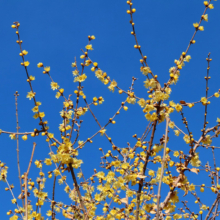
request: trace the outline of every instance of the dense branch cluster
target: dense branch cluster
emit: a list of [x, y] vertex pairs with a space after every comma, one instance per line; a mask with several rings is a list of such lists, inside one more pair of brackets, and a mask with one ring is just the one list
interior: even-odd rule
[[[98, 63], [92, 60], [90, 53], [93, 49], [92, 43], [96, 36], [88, 36], [88, 42], [80, 57], [82, 61], [79, 66], [76, 60], [72, 63], [74, 81], [77, 85], [73, 95], [66, 96], [65, 91], [58, 83], [53, 80], [50, 67], [45, 65], [41, 62], [36, 65], [51, 79], [51, 89], [56, 91], [55, 98], [63, 98], [63, 105], [60, 114], [62, 121], [59, 127], [60, 137], [55, 137], [55, 128], [49, 128], [49, 124], [44, 118], [46, 114], [42, 111], [41, 102], [37, 100], [37, 93], [33, 86], [34, 76], [30, 75], [28, 69], [29, 63], [26, 59], [27, 51], [23, 49], [19, 31], [20, 23], [15, 21], [12, 26], [16, 31], [18, 44], [20, 48], [20, 54], [30, 89], [26, 97], [34, 103], [33, 112], [33, 118], [38, 120], [39, 127], [29, 132], [20, 132], [18, 118], [18, 92], [15, 93], [17, 132], [6, 131], [1, 127], [0, 134], [8, 134], [12, 140], [17, 140], [17, 160], [21, 195], [14, 195], [13, 190], [14, 186], [8, 182], [7, 177], [8, 168], [4, 162], [0, 162], [0, 179], [7, 184], [6, 191], [10, 191], [14, 208], [7, 212], [11, 220], [23, 219], [38, 220], [44, 219], [42, 209], [45, 204], [50, 204], [46, 215], [54, 220], [59, 218], [62, 212], [62, 218], [71, 219], [101, 220], [126, 219], [144, 220], [149, 219], [214, 219], [220, 214], [218, 209], [220, 192], [219, 175], [220, 167], [217, 167], [215, 153], [219, 147], [213, 146], [212, 142], [220, 133], [220, 119], [218, 118], [215, 126], [209, 128], [207, 119], [208, 109], [212, 98], [219, 98], [220, 90], [209, 96], [208, 91], [208, 83], [210, 79], [210, 64], [212, 60], [209, 53], [207, 58], [206, 93], [201, 99], [190, 103], [182, 100], [178, 104], [169, 99], [172, 92], [171, 87], [176, 85], [179, 79], [181, 70], [192, 57], [188, 54], [190, 46], [196, 43], [195, 36], [199, 31], [205, 31], [201, 23], [208, 20], [207, 11], [214, 8], [210, 1], [204, 1], [205, 8], [199, 22], [193, 24], [195, 31], [185, 51], [181, 53], [180, 57], [174, 61], [174, 65], [169, 70], [170, 75], [166, 83], [161, 86], [158, 75], [154, 74], [147, 61], [147, 57], [143, 53], [136, 36], [134, 18], [135, 9], [131, 0], [127, 2], [129, 8], [126, 13], [130, 15], [131, 32], [135, 40], [134, 48], [140, 52], [140, 72], [147, 77], [143, 84], [149, 94], [142, 97], [137, 96], [134, 89], [136, 79], [134, 76], [128, 90], [124, 89], [102, 69]], [[121, 147], [114, 144], [114, 138], [109, 137], [106, 128], [110, 125], [116, 123], [116, 119], [122, 111], [128, 111], [128, 105], [137, 103], [142, 109], [145, 118], [146, 128], [141, 136], [133, 134], [136, 144], [133, 146]], [[113, 115], [108, 120], [105, 125], [101, 125], [97, 117], [93, 112], [93, 107], [100, 105], [105, 101], [103, 97], [87, 97], [82, 83], [88, 78], [84, 71], [89, 66], [95, 77], [101, 81], [112, 92], [117, 90], [119, 94], [124, 94], [126, 97]], [[28, 177], [36, 145], [35, 143], [26, 173], [21, 173], [19, 158], [19, 135], [25, 142], [29, 136], [33, 137], [44, 136], [49, 148], [49, 158], [41, 158], [33, 162], [39, 170], [39, 175], [34, 181]], [[83, 161], [80, 156], [89, 143], [93, 143], [93, 138], [98, 135], [105, 136], [113, 148], [106, 152], [99, 148], [103, 155], [100, 162], [101, 166], [99, 172], [95, 169], [89, 178], [85, 178], [81, 165]], [[201, 105], [204, 109], [204, 122], [200, 138], [195, 140], [190, 128], [190, 123], [184, 115], [184, 108], [192, 108], [196, 105]], [[83, 125], [82, 116], [90, 113], [100, 128], [84, 141], [80, 141], [80, 130]], [[187, 179], [187, 175], [191, 171], [196, 177], [203, 176], [208, 172], [211, 185], [195, 185]], [[198, 148], [205, 148], [212, 151], [213, 155], [214, 166], [202, 162], [199, 157]], [[176, 151], [168, 147], [172, 135], [179, 136], [185, 146]], [[55, 195], [57, 183], [61, 184], [65, 193], [69, 195], [69, 201], [58, 202]], [[199, 198], [199, 194], [207, 190], [214, 193], [216, 197], [212, 204], [207, 204]], [[173, 112], [178, 112], [186, 130], [180, 129], [178, 125], [171, 120]], [[160, 134], [160, 139], [155, 138], [156, 131], [158, 124], [164, 124], [164, 133]], [[196, 207], [189, 207], [186, 200], [190, 194], [195, 198]], [[44, 186], [48, 178], [54, 178], [53, 186], [49, 189]], [[48, 174], [44, 174], [44, 165], [53, 167]], [[52, 191], [52, 198], [48, 196], [48, 190]], [[185, 197], [178, 196], [183, 192]]]

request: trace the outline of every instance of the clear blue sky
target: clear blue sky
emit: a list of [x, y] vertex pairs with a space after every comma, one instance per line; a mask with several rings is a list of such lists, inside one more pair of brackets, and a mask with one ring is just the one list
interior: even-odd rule
[[[62, 108], [62, 99], [56, 100], [55, 92], [50, 89], [50, 79], [37, 68], [37, 63], [42, 62], [47, 66], [51, 66], [51, 77], [64, 89], [66, 94], [72, 94], [76, 87], [73, 80], [71, 63], [77, 58], [78, 63], [81, 63], [79, 58], [88, 41], [86, 36], [94, 34], [96, 38], [92, 43], [94, 49], [89, 55], [92, 60], [99, 63], [99, 67], [109, 75], [111, 79], [115, 79], [120, 87], [127, 91], [131, 84], [132, 76], [138, 78], [134, 86], [138, 97], [147, 98], [146, 90], [143, 85], [145, 78], [140, 71], [140, 54], [132, 47], [135, 43], [131, 32], [130, 18], [126, 11], [128, 7], [125, 1], [104, 1], [100, 0], [90, 1], [86, 0], [82, 1], [41, 1], [17, 1], [0, 1], [0, 13], [1, 27], [0, 36], [1, 42], [0, 65], [0, 129], [8, 131], [16, 131], [16, 126], [14, 92], [18, 91], [20, 95], [18, 104], [20, 131], [31, 131], [35, 128], [39, 128], [38, 122], [32, 118], [34, 103], [26, 98], [26, 94], [30, 91], [24, 69], [20, 64], [19, 48], [16, 43], [17, 37], [11, 26], [14, 21], [20, 21], [20, 34], [23, 41], [22, 47], [29, 52], [26, 57], [30, 64], [28, 68], [30, 74], [36, 77], [33, 86], [37, 99], [42, 102], [42, 108], [46, 115], [52, 133], [59, 137], [58, 127], [62, 120], [58, 115]], [[134, 15], [134, 19], [138, 40], [144, 54], [148, 56], [148, 63], [162, 84], [169, 79], [169, 68], [174, 65], [173, 60], [179, 58], [181, 52], [185, 50], [194, 31], [193, 23], [198, 22], [204, 10], [203, 0], [194, 1], [190, 0], [180, 1], [146, 1], [134, 1], [134, 7], [138, 10]], [[182, 70], [179, 82], [172, 88], [173, 92], [170, 99], [176, 102], [183, 100], [188, 102], [197, 101], [205, 94], [206, 56], [211, 51], [211, 79], [209, 83], [209, 95], [219, 90], [220, 69], [219, 65], [220, 59], [220, 7], [219, 2], [214, 2], [215, 10], [208, 10], [209, 21], [201, 23], [206, 31], [198, 33], [195, 38], [196, 42], [188, 51], [192, 58]], [[128, 112], [123, 111], [116, 119], [116, 124], [107, 127], [107, 133], [119, 147], [125, 147], [128, 142], [134, 144], [133, 134], [141, 135], [147, 123], [141, 108], [137, 105], [133, 106], [129, 105]], [[87, 99], [90, 103], [94, 96], [103, 96], [105, 103], [92, 109], [103, 126], [120, 106], [121, 101], [125, 100], [126, 96], [110, 92], [95, 76], [87, 67], [84, 71], [88, 77], [84, 84]], [[19, 189], [16, 159], [16, 142], [9, 139], [8, 135], [1, 135], [0, 159], [9, 166], [8, 180], [15, 185], [14, 194], [19, 195]], [[87, 145], [80, 153], [84, 162], [82, 167], [87, 177], [93, 172], [93, 168], [99, 169], [99, 159], [101, 155], [97, 148], [102, 147], [106, 152], [111, 146], [105, 138], [96, 137], [91, 145]], [[43, 137], [34, 139], [30, 138], [25, 142], [20, 140], [21, 170], [25, 172], [30, 157], [33, 141], [38, 142], [33, 160], [47, 157], [49, 150]], [[191, 110], [187, 109], [185, 113], [195, 137], [198, 138], [203, 124], [204, 107], [201, 105]], [[84, 120], [80, 135], [80, 140], [85, 140], [100, 128], [88, 112], [82, 119]], [[4, 200], [0, 199], [0, 213], [1, 219], [6, 219], [6, 211], [15, 207], [10, 203], [11, 197], [10, 193], [4, 191], [5, 184], [0, 181], [1, 198], [8, 197]], [[219, 115], [219, 100], [213, 99], [212, 105], [208, 107], [209, 112], [208, 119], [210, 126], [215, 125], [216, 119]], [[188, 146], [182, 145], [182, 138], [175, 138], [170, 142], [169, 147], [174, 150], [180, 149]], [[184, 129], [179, 114], [174, 114], [171, 119], [176, 121], [177, 125]], [[164, 131], [165, 123], [158, 127], [157, 139], [161, 137]], [[37, 170], [32, 164], [30, 177], [34, 178]], [[57, 199], [61, 201], [63, 192], [61, 186], [57, 194]], [[201, 160], [207, 161], [206, 157], [210, 156], [201, 151]], [[202, 183], [196, 179], [195, 184]], [[45, 172], [49, 169], [45, 167]], [[210, 185], [210, 180], [206, 183]]]

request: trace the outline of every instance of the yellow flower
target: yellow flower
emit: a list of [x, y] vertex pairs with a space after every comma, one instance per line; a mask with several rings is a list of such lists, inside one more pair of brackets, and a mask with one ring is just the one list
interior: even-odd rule
[[27, 55], [28, 53], [28, 51], [24, 50], [22, 52], [23, 55]]
[[196, 28], [200, 27], [199, 26], [199, 24], [197, 23], [193, 23], [193, 26]]
[[180, 132], [179, 130], [174, 130], [175, 135], [178, 136], [179, 136]]
[[128, 109], [128, 107], [127, 106], [123, 106], [123, 108], [126, 112]]
[[150, 67], [143, 67], [143, 65], [140, 69], [140, 70], [144, 75], [148, 75], [146, 74], [151, 73]]
[[176, 191], [172, 192], [172, 193], [170, 197], [170, 201], [175, 204], [176, 203], [180, 202], [179, 201], [178, 194], [177, 196], [178, 192]]
[[187, 135], [186, 134], [183, 138], [186, 143], [189, 144], [190, 142], [190, 137]]
[[179, 156], [179, 152], [178, 151], [174, 151], [174, 152], [173, 156], [178, 157]]
[[99, 131], [102, 137], [105, 133], [107, 131], [105, 130], [107, 129], [103, 129]]
[[36, 106], [31, 110], [34, 112], [38, 112], [38, 106]]
[[200, 189], [200, 192], [204, 192], [204, 188], [202, 186]]
[[78, 76], [74, 78], [74, 82], [81, 82], [85, 81], [85, 80], [87, 77], [85, 73], [83, 74]]
[[209, 146], [212, 142], [210, 135], [206, 135], [202, 141], [203, 144], [208, 144]]
[[135, 104], [136, 103], [136, 99], [134, 97], [130, 98], [132, 97], [127, 97], [126, 101], [128, 102], [126, 103]]
[[215, 95], [214, 96], [217, 98], [219, 97], [219, 93], [217, 92], [213, 94]]
[[35, 80], [35, 77], [31, 75], [30, 74], [29, 80], [31, 81]]
[[10, 134], [9, 136], [12, 140], [16, 140], [16, 135], [14, 134]]
[[209, 4], [208, 7], [210, 9], [214, 9], [214, 8], [213, 4]]
[[200, 31], [204, 31], [204, 27], [203, 26], [199, 26], [198, 28]]
[[175, 124], [174, 122], [170, 122], [168, 126], [172, 129], [174, 128]]
[[176, 111], [178, 112], [182, 110], [182, 106], [179, 104], [178, 103], [175, 107]]
[[39, 117], [43, 118], [44, 116], [45, 118], [45, 113], [44, 112], [40, 112], [39, 115]]
[[60, 175], [60, 171], [57, 169], [56, 169], [53, 171], [55, 176], [56, 176]]
[[47, 72], [51, 71], [50, 70], [50, 66], [46, 67], [44, 67], [44, 70]]
[[170, 161], [169, 164], [170, 167], [173, 167], [174, 163], [174, 161]]
[[191, 56], [189, 55], [187, 55], [184, 60], [184, 61], [189, 62], [191, 58]]
[[9, 220], [17, 220], [18, 218], [18, 216], [17, 215], [13, 215], [12, 218], [11, 216]]
[[16, 203], [16, 199], [13, 199], [11, 200], [14, 205]]
[[54, 82], [51, 82], [51, 89], [54, 90], [59, 88], [60, 86], [59, 87], [58, 83]]
[[23, 135], [22, 138], [25, 142], [26, 141], [28, 137], [26, 136], [28, 135]]
[[169, 101], [169, 105], [172, 107], [176, 107], [176, 105], [173, 101]]
[[181, 219], [182, 217], [182, 215], [180, 215], [176, 213], [176, 214], [173, 215], [173, 219]]
[[207, 102], [207, 101], [206, 97], [202, 97], [201, 100], [201, 101], [204, 106]]
[[29, 66], [30, 62], [29, 64], [29, 61], [25, 61], [24, 64], [25, 67]]
[[50, 210], [48, 210], [46, 214], [48, 216], [52, 216], [52, 211]]
[[33, 118], [36, 119], [40, 116], [39, 115], [37, 112], [36, 114], [34, 114]]
[[92, 34], [91, 39], [94, 40], [95, 38], [94, 34], [93, 36]]
[[217, 122], [220, 123], [220, 118], [217, 118]]
[[203, 20], [204, 20], [208, 22], [208, 14], [204, 14], [206, 15], [202, 15]]
[[156, 173], [152, 170], [150, 170], [149, 169], [148, 174], [153, 177], [155, 174]]
[[77, 70], [73, 70], [75, 71], [72, 71], [73, 76], [77, 76], [79, 73], [79, 71]]
[[201, 161], [199, 159], [198, 153], [196, 153], [192, 158], [190, 161], [190, 163], [192, 166], [199, 167], [201, 163]]
[[57, 92], [55, 97], [58, 99], [61, 95], [61, 93], [59, 92]]
[[95, 71], [95, 67], [93, 66], [91, 69], [91, 71]]
[[52, 165], [52, 163], [51, 159], [47, 158], [46, 158], [44, 162], [46, 165]]
[[99, 104], [102, 104], [104, 102], [104, 98], [101, 96], [98, 98]]
[[30, 93], [29, 91], [26, 97], [29, 98], [30, 101], [35, 95], [35, 92], [34, 94], [31, 90]]
[[142, 108], [144, 108], [146, 104], [145, 100], [142, 98], [137, 102], [141, 107]]
[[114, 80], [113, 80], [110, 85], [109, 87], [108, 85], [109, 90], [113, 92], [115, 91], [115, 87], [117, 86], [117, 82]]
[[150, 121], [154, 121], [158, 119], [158, 116], [156, 112], [153, 112], [153, 113], [150, 118]]
[[201, 207], [202, 210], [205, 210], [209, 208], [207, 206], [203, 204]]
[[34, 162], [37, 167], [38, 168], [42, 168], [42, 165], [40, 161], [37, 160]]
[[39, 62], [37, 65], [38, 68], [43, 67], [43, 63]]
[[12, 28], [16, 28], [16, 25], [12, 24], [14, 25], [11, 25]]
[[85, 47], [87, 50], [93, 50], [92, 45], [93, 44], [90, 44]]

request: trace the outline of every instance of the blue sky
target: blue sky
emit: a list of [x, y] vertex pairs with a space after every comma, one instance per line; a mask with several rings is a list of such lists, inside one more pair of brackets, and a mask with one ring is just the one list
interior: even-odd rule
[[[143, 85], [145, 78], [140, 71], [140, 54], [133, 47], [135, 43], [131, 32], [130, 18], [126, 11], [128, 7], [125, 1], [90, 1], [86, 0], [82, 1], [29, 1], [25, 0], [19, 1], [0, 1], [0, 10], [1, 30], [0, 34], [1, 44], [0, 63], [1, 67], [0, 74], [0, 129], [8, 131], [16, 131], [16, 126], [14, 92], [18, 91], [20, 95], [18, 104], [20, 131], [31, 131], [35, 128], [39, 128], [38, 122], [32, 118], [34, 103], [26, 98], [26, 94], [30, 91], [24, 69], [20, 64], [19, 48], [16, 43], [17, 37], [11, 26], [14, 21], [20, 21], [20, 34], [23, 41], [22, 47], [29, 52], [26, 58], [30, 63], [28, 69], [30, 74], [36, 77], [33, 86], [37, 99], [42, 102], [42, 108], [45, 114], [52, 132], [59, 138], [58, 126], [62, 122], [59, 113], [62, 109], [62, 99], [56, 100], [55, 92], [50, 89], [50, 79], [37, 68], [37, 63], [42, 62], [47, 66], [51, 66], [51, 77], [64, 89], [66, 94], [72, 94], [77, 87], [73, 80], [71, 63], [76, 59], [80, 64], [80, 56], [88, 41], [87, 35], [95, 35], [96, 39], [92, 43], [94, 50], [89, 53], [90, 58], [99, 64], [100, 68], [116, 81], [121, 88], [128, 91], [133, 76], [137, 78], [134, 87], [138, 97], [147, 98], [146, 90]], [[204, 10], [203, 1], [173, 1], [140, 1], [134, 1], [134, 7], [138, 10], [134, 15], [134, 19], [137, 36], [143, 52], [148, 58], [148, 63], [162, 84], [169, 79], [169, 68], [174, 65], [173, 60], [179, 58], [181, 52], [185, 51], [194, 31], [193, 23], [198, 22]], [[212, 60], [210, 74], [212, 78], [209, 82], [209, 95], [219, 90], [220, 35], [219, 22], [220, 24], [219, 2], [214, 2], [215, 10], [208, 10], [209, 21], [201, 23], [206, 31], [197, 33], [195, 38], [196, 44], [191, 47], [188, 54], [193, 58], [182, 70], [179, 82], [172, 89], [171, 100], [177, 101], [184, 100], [188, 102], [197, 101], [205, 94], [206, 57], [210, 51]], [[128, 112], [123, 111], [116, 119], [116, 124], [107, 127], [107, 133], [118, 146], [125, 147], [127, 142], [134, 144], [133, 134], [142, 135], [147, 123], [141, 108], [137, 105], [133, 106], [129, 105]], [[103, 96], [105, 101], [103, 105], [91, 108], [103, 126], [120, 106], [120, 103], [126, 99], [126, 95], [119, 95], [117, 91], [113, 93], [94, 76], [89, 67], [84, 70], [88, 77], [84, 84], [85, 92], [89, 103], [94, 96]], [[7, 135], [1, 135], [0, 159], [9, 166], [8, 180], [15, 185], [15, 195], [19, 193], [16, 162], [16, 142], [9, 139]], [[92, 145], [87, 145], [80, 154], [84, 161], [83, 168], [87, 177], [93, 172], [93, 168], [99, 169], [99, 159], [101, 155], [97, 148], [101, 147], [106, 151], [111, 147], [108, 141], [103, 137], [96, 137]], [[43, 137], [35, 139], [30, 138], [25, 142], [20, 140], [21, 170], [25, 171], [30, 157], [33, 141], [37, 142], [34, 159], [42, 159], [46, 157], [49, 151]], [[204, 107], [201, 105], [192, 109], [186, 109], [185, 113], [195, 137], [199, 137], [203, 123]], [[80, 140], [84, 140], [100, 129], [88, 112], [83, 118]], [[0, 200], [0, 215], [5, 216], [6, 211], [13, 208], [9, 192], [4, 192], [5, 185], [1, 181], [0, 185], [1, 195], [8, 196], [7, 200]], [[209, 112], [208, 119], [210, 126], [215, 125], [216, 118], [220, 116], [217, 110], [220, 106], [218, 99], [213, 99], [212, 104], [208, 108]], [[169, 147], [174, 150], [182, 149], [182, 139], [173, 137]], [[184, 129], [179, 115], [175, 113], [171, 119]], [[160, 138], [164, 132], [165, 124], [160, 124], [156, 138]], [[33, 164], [30, 175], [33, 179], [37, 171]], [[201, 159], [207, 160], [207, 153], [201, 149]], [[60, 191], [57, 191], [58, 200], [62, 200]]]

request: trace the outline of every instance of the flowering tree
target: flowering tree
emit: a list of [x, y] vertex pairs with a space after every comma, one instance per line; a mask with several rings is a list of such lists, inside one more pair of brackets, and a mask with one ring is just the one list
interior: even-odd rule
[[[219, 214], [218, 208], [220, 195], [219, 174], [220, 168], [216, 159], [216, 154], [218, 147], [213, 144], [220, 132], [220, 118], [211, 119], [215, 125], [208, 126], [207, 116], [211, 100], [219, 97], [220, 90], [216, 90], [213, 94], [209, 94], [210, 67], [212, 59], [209, 52], [206, 59], [207, 63], [207, 69], [205, 77], [205, 95], [194, 101], [181, 100], [177, 102], [171, 101], [172, 88], [178, 85], [181, 71], [191, 58], [188, 52], [191, 46], [196, 43], [195, 35], [204, 29], [201, 23], [208, 21], [208, 11], [214, 7], [210, 0], [204, 2], [204, 10], [198, 23], [193, 23], [194, 33], [186, 49], [169, 69], [169, 76], [164, 84], [158, 80], [160, 76], [155, 74], [140, 46], [135, 30], [134, 15], [136, 11], [131, 0], [126, 2], [128, 6], [127, 13], [130, 17], [131, 33], [135, 41], [134, 48], [140, 53], [140, 72], [145, 76], [144, 85], [148, 94], [137, 94], [134, 88], [137, 78], [133, 77], [129, 88], [125, 88], [107, 74], [101, 66], [93, 60], [92, 55], [94, 35], [88, 37], [88, 43], [79, 58], [83, 61], [79, 64], [76, 58], [72, 64], [75, 87], [74, 94], [68, 95], [52, 77], [53, 71], [41, 61], [36, 65], [43, 73], [49, 77], [51, 89], [56, 91], [55, 99], [61, 99], [63, 103], [60, 114], [62, 120], [58, 127], [49, 127], [50, 123], [45, 120], [45, 114], [37, 95], [39, 89], [35, 88], [33, 84], [35, 77], [29, 73], [29, 62], [26, 58], [29, 51], [24, 50], [25, 44], [21, 39], [19, 22], [14, 22], [12, 26], [16, 33], [23, 68], [30, 88], [26, 96], [34, 105], [32, 109], [33, 115], [38, 127], [32, 131], [21, 132], [19, 127], [18, 92], [15, 92], [16, 132], [8, 131], [1, 125], [0, 135], [8, 134], [11, 139], [16, 141], [17, 149], [18, 185], [20, 183], [20, 192], [16, 195], [13, 188], [16, 183], [9, 183], [8, 178], [10, 174], [6, 158], [1, 162], [0, 171], [0, 180], [7, 185], [5, 189], [12, 197], [13, 208], [7, 212], [11, 220], [22, 219], [42, 219], [46, 216], [52, 219], [111, 219], [167, 219], [215, 219]], [[134, 144], [127, 142], [127, 147], [118, 145], [114, 139], [117, 133], [110, 137], [106, 128], [116, 125], [116, 119], [122, 111], [129, 111], [129, 105], [139, 105], [143, 114], [142, 124], [146, 127], [142, 134], [133, 134]], [[88, 80], [84, 69], [90, 69], [94, 76], [112, 92], [117, 91], [124, 99], [116, 109], [115, 113], [103, 124], [99, 121], [99, 115], [94, 114], [94, 108], [104, 103], [104, 97], [92, 97], [85, 92], [84, 83]], [[106, 149], [94, 147], [95, 154], [101, 150], [100, 169], [95, 168], [92, 174], [85, 173], [82, 163], [85, 169], [91, 165], [82, 156], [91, 145], [97, 136], [102, 136], [106, 138], [111, 148]], [[202, 132], [194, 134], [191, 129], [185, 113], [197, 106], [204, 112]], [[81, 130], [84, 125], [83, 117], [89, 113], [100, 128], [81, 141]], [[19, 156], [19, 136], [25, 141], [30, 137], [35, 137], [33, 144], [32, 153], [29, 158]], [[32, 163], [37, 146], [38, 136], [44, 136], [49, 156], [45, 158], [39, 158]], [[33, 178], [30, 177], [34, 164], [39, 171]], [[173, 138], [179, 149], [174, 150], [170, 144]], [[27, 160], [27, 168], [21, 170], [20, 163]], [[202, 148], [207, 156], [202, 160], [199, 154]], [[205, 198], [212, 192], [212, 200], [206, 201]], [[212, 157], [208, 158], [208, 152], [212, 151]], [[199, 185], [195, 183], [198, 179], [202, 181]], [[64, 192], [57, 197], [58, 190]], [[201, 193], [208, 193], [201, 199]], [[207, 179], [207, 187], [203, 182]], [[194, 206], [189, 200], [195, 201]], [[179, 121], [179, 117], [182, 121], [182, 126]]]

